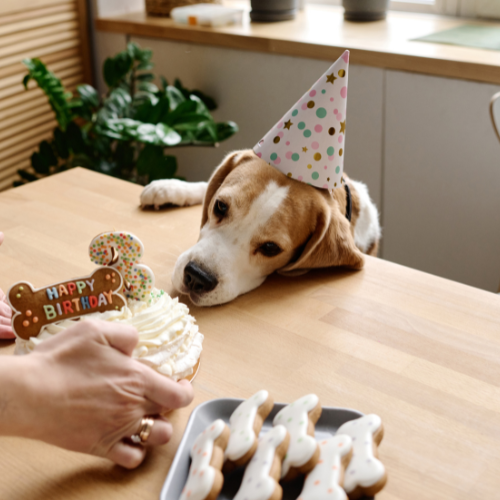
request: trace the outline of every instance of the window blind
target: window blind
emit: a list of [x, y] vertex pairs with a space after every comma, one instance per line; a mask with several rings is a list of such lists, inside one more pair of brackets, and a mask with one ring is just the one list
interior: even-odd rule
[[30, 157], [43, 139], [50, 139], [56, 123], [53, 113], [45, 97], [32, 80], [25, 91], [21, 81], [27, 72], [21, 61], [25, 58], [39, 58], [60, 78], [67, 89], [74, 92], [77, 85], [84, 82], [91, 83], [91, 68], [86, 5], [85, 0], [1, 0], [0, 5], [0, 191], [11, 187], [14, 180], [18, 178], [17, 169], [30, 167]]

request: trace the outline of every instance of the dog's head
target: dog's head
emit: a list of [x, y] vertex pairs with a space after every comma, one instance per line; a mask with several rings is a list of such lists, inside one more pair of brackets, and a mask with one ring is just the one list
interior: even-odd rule
[[227, 156], [211, 177], [204, 201], [200, 236], [198, 242], [178, 258], [174, 270], [172, 280], [175, 287], [182, 293], [189, 294], [192, 301], [199, 306], [215, 305], [227, 302], [257, 287], [274, 271], [296, 274], [312, 268], [335, 266], [346, 266], [357, 269], [363, 267], [363, 256], [355, 245], [349, 223], [335, 198], [326, 190], [321, 190], [289, 178], [259, 158], [250, 149], [233, 153]]

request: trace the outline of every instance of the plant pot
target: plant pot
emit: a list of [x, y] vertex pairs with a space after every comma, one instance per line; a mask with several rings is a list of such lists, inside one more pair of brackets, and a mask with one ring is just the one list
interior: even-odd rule
[[251, 5], [252, 9], [250, 13], [250, 17], [252, 21], [263, 22], [272, 22], [289, 20], [294, 19], [297, 11], [298, 4], [298, 0], [251, 0]]
[[344, 14], [344, 19], [350, 21], [359, 21], [363, 22], [370, 21], [375, 21], [385, 19], [387, 11], [389, 0], [343, 0]]

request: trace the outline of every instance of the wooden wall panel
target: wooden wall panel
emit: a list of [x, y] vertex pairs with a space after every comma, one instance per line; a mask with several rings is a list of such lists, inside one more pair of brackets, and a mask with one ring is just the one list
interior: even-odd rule
[[2, 0], [0, 4], [0, 190], [9, 188], [17, 177], [17, 169], [29, 167], [31, 155], [41, 140], [50, 138], [56, 124], [53, 113], [45, 97], [34, 82], [30, 82], [27, 92], [21, 82], [27, 70], [21, 61], [25, 58], [39, 58], [61, 79], [68, 90], [74, 92], [78, 83], [92, 83], [86, 4], [84, 0]]

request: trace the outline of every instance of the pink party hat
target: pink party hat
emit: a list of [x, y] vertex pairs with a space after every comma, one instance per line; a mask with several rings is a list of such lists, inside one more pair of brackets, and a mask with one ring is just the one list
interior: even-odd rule
[[291, 178], [307, 183], [319, 188], [330, 189], [340, 186], [342, 181], [346, 115], [349, 51], [345, 51], [342, 55], [263, 138], [253, 149], [258, 156]]

